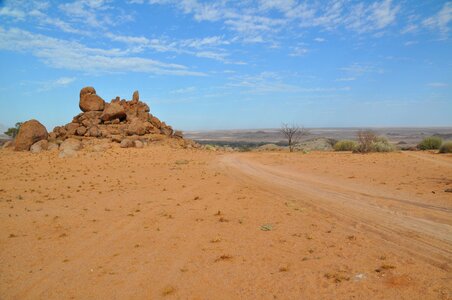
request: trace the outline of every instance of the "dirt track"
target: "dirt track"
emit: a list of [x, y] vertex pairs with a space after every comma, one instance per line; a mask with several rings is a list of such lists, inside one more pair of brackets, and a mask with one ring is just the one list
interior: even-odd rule
[[452, 186], [451, 156], [440, 156], [427, 153], [374, 155], [357, 155], [345, 153], [311, 153], [306, 155], [283, 153], [253, 153], [221, 154], [204, 151], [177, 150], [164, 145], [140, 149], [111, 149], [104, 153], [81, 152], [78, 158], [58, 159], [56, 153], [39, 154], [1, 152], [0, 189], [0, 299], [159, 299], [301, 299], [349, 298], [414, 299], [446, 299], [451, 297], [451, 194], [443, 191]]
[[382, 192], [375, 189], [369, 189], [342, 185], [335, 182], [292, 171], [276, 166], [270, 166], [261, 164], [241, 156], [226, 156], [223, 161], [227, 164], [234, 167], [246, 174], [249, 180], [261, 180], [267, 189], [277, 190], [281, 193], [290, 193], [302, 196], [302, 203], [316, 208], [320, 208], [353, 226], [377, 235], [401, 250], [417, 256], [437, 266], [450, 271], [452, 259], [452, 229], [451, 208], [446, 206], [437, 206], [423, 203], [421, 199], [414, 201], [386, 191]]

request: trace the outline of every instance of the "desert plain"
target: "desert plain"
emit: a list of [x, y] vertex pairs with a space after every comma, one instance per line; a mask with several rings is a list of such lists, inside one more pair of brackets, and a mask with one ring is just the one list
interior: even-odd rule
[[141, 149], [114, 147], [103, 152], [81, 151], [77, 157], [59, 158], [56, 151], [46, 151], [38, 154], [0, 150], [0, 299], [372, 299], [452, 299], [452, 286], [452, 193], [445, 191], [452, 188], [452, 156], [419, 151], [363, 154], [332, 152], [289, 153], [283, 152], [264, 152], [232, 153], [199, 149], [183, 149], [164, 143], [157, 143]]

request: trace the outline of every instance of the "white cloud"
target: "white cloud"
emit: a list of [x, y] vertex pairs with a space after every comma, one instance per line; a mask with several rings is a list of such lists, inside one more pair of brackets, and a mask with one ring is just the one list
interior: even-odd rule
[[76, 78], [72, 77], [61, 77], [57, 79], [39, 83], [41, 87], [37, 90], [40, 92], [47, 91], [57, 88], [66, 86], [70, 84], [76, 80]]
[[302, 56], [306, 55], [309, 51], [307, 48], [300, 46], [297, 47], [296, 46], [290, 54], [290, 56]]
[[356, 79], [356, 77], [344, 77], [336, 79], [336, 81], [341, 82], [355, 81]]
[[326, 40], [326, 39], [318, 37], [313, 40], [320, 43], [327, 41]]
[[12, 17], [12, 18], [20, 20], [24, 20], [26, 15], [23, 11], [5, 6], [0, 8], [0, 16]]
[[206, 74], [201, 72], [191, 71], [186, 66], [178, 64], [167, 63], [147, 58], [129, 56], [130, 50], [113, 49], [91, 48], [77, 42], [58, 39], [14, 28], [7, 30], [0, 27], [0, 49], [15, 51], [20, 51], [30, 53], [40, 59], [45, 63], [55, 68], [67, 69], [91, 73], [120, 72], [140, 72], [156, 74], [201, 76]]
[[442, 82], [433, 82], [426, 84], [430, 87], [435, 88], [444, 88], [450, 86], [446, 83]]
[[448, 34], [449, 30], [449, 23], [451, 22], [452, 18], [452, 2], [448, 2], [443, 5], [443, 6], [441, 10], [435, 15], [426, 19], [423, 21], [423, 25], [431, 29], [435, 30], [439, 30], [441, 34], [445, 35]]

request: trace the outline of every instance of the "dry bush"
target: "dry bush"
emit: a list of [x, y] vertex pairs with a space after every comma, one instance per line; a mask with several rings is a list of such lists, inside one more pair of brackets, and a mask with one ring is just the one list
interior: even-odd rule
[[355, 152], [363, 153], [367, 153], [372, 151], [372, 143], [373, 143], [377, 140], [377, 136], [373, 131], [369, 130], [361, 130], [357, 133], [358, 145], [355, 149]]
[[447, 141], [445, 142], [441, 145], [441, 146], [439, 150], [439, 153], [452, 153], [452, 141]]

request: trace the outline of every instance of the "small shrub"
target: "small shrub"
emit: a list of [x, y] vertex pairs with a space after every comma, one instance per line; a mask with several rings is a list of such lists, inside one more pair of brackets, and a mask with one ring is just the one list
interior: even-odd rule
[[438, 149], [440, 148], [442, 144], [442, 140], [440, 137], [432, 136], [423, 139], [418, 146], [419, 149], [422, 150], [431, 150]]
[[354, 150], [354, 152], [365, 153], [371, 152], [372, 150], [371, 145], [372, 147], [372, 143], [376, 142], [377, 138], [376, 134], [373, 131], [369, 130], [362, 130], [357, 133], [358, 143], [357, 147]]
[[452, 141], [447, 141], [445, 142], [441, 145], [441, 146], [439, 150], [439, 153], [452, 153]]
[[355, 141], [349, 140], [340, 140], [334, 144], [334, 150], [337, 151], [352, 151], [357, 147], [357, 143]]

